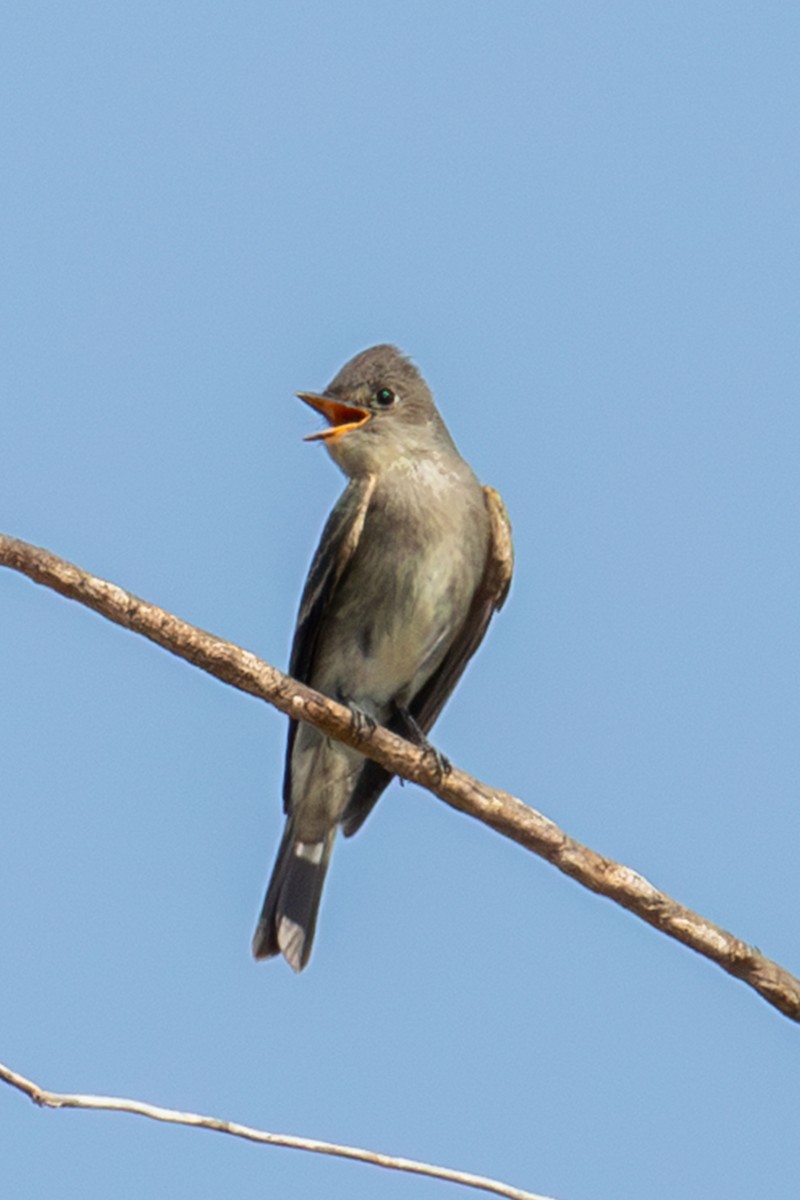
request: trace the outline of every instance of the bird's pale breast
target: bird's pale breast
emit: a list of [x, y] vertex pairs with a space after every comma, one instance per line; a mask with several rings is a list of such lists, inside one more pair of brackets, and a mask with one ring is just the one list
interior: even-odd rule
[[341, 599], [326, 627], [312, 683], [332, 695], [338, 692], [381, 721], [387, 716], [393, 702], [406, 705], [438, 666], [464, 620], [484, 568], [488, 542], [488, 525], [481, 487], [465, 463], [457, 473], [434, 463], [400, 465], [380, 479], [370, 505], [359, 545], [341, 589]]

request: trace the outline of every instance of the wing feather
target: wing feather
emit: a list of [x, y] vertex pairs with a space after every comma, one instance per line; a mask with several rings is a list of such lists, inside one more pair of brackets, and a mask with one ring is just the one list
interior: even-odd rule
[[[315, 657], [322, 629], [335, 594], [351, 562], [363, 530], [365, 518], [377, 477], [371, 474], [351, 481], [337, 502], [326, 523], [310, 569], [301, 600], [291, 652], [289, 674], [301, 682], [308, 684], [313, 673]], [[284, 811], [289, 814], [291, 806], [291, 758], [298, 722], [290, 719], [287, 742], [283, 791]]]

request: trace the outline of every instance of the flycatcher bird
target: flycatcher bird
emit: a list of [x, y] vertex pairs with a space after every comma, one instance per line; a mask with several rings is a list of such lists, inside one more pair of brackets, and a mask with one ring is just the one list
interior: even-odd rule
[[[509, 521], [498, 493], [480, 483], [454, 445], [425, 382], [412, 362], [393, 346], [379, 344], [348, 361], [322, 394], [300, 392], [297, 396], [326, 418], [328, 427], [305, 440], [321, 440], [349, 481], [327, 522], [303, 592], [291, 654], [290, 675], [351, 708], [355, 718], [376, 722], [429, 748], [426, 736], [507, 594], [514, 564]], [[296, 972], [304, 969], [310, 954], [322, 889], [337, 829], [349, 837], [361, 826], [392, 777], [385, 769], [306, 723], [290, 721], [283, 792], [286, 825], [253, 942], [254, 957], [265, 958], [281, 953]]]

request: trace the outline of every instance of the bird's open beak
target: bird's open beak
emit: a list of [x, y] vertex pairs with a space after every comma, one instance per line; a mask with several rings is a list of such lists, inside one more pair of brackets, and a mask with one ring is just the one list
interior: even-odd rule
[[343, 403], [315, 393], [299, 392], [296, 396], [320, 413], [328, 420], [330, 427], [305, 437], [304, 440], [332, 440], [364, 425], [371, 418], [371, 413], [367, 410]]

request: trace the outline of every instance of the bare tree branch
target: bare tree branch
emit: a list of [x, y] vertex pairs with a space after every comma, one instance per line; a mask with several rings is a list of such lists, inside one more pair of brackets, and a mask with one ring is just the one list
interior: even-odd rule
[[487, 1192], [511, 1200], [549, 1200], [545, 1197], [490, 1178], [405, 1158], [388, 1155], [356, 1147], [290, 1135], [273, 1133], [213, 1117], [168, 1108], [130, 1099], [84, 1094], [56, 1093], [45, 1089], [0, 1063], [0, 1079], [22, 1092], [41, 1107], [127, 1112], [163, 1122], [207, 1129], [259, 1143], [278, 1146], [357, 1161], [388, 1169], [432, 1178]]
[[291, 716], [306, 721], [360, 751], [392, 772], [422, 786], [452, 807], [479, 820], [544, 859], [586, 887], [616, 902], [649, 924], [718, 964], [725, 971], [746, 983], [788, 1018], [800, 1022], [800, 980], [756, 949], [661, 892], [637, 872], [599, 854], [568, 836], [547, 818], [509, 794], [490, 787], [455, 768], [442, 778], [430, 756], [381, 726], [374, 730], [355, 728], [350, 710], [284, 675], [249, 652], [209, 634], [42, 549], [0, 534], [0, 563], [95, 610], [108, 619], [146, 637], [234, 687], [261, 698]]

